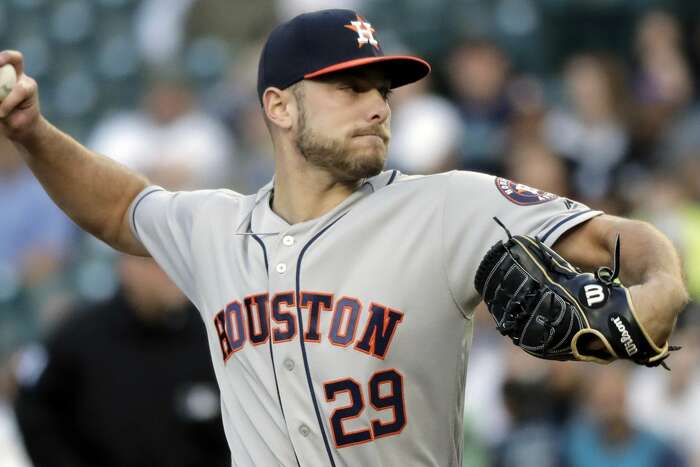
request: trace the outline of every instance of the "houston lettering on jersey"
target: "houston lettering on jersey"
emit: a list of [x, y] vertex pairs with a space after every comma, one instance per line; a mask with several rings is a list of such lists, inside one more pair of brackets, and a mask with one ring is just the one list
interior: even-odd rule
[[[341, 347], [351, 347], [355, 350], [382, 360], [386, 357], [395, 331], [403, 319], [403, 312], [373, 302], [364, 310], [361, 302], [356, 298], [344, 296], [336, 301], [331, 293], [310, 292], [302, 291], [298, 303], [304, 325], [303, 336], [305, 342], [318, 343], [327, 340], [330, 344]], [[256, 346], [266, 343], [271, 337], [273, 344], [294, 340], [299, 330], [297, 314], [297, 301], [293, 290], [276, 294], [270, 299], [268, 292], [248, 296], [242, 300], [234, 300], [216, 314], [214, 320], [224, 362], [228, 360], [233, 354], [248, 345]], [[332, 314], [329, 329], [321, 329], [321, 315]], [[364, 321], [364, 327], [360, 331], [360, 321]]]

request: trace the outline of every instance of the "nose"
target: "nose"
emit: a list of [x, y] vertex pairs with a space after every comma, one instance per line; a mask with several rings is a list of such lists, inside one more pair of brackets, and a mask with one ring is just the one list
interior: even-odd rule
[[378, 123], [384, 123], [389, 117], [391, 112], [389, 104], [385, 97], [382, 94], [380, 90], [375, 88], [367, 91], [368, 109], [368, 121], [375, 124]]

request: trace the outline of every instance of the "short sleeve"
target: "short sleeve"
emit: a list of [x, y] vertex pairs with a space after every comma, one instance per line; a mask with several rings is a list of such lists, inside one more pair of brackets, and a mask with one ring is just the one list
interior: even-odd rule
[[212, 194], [212, 190], [170, 192], [158, 186], [146, 187], [133, 201], [128, 212], [132, 232], [159, 265], [192, 302], [196, 304], [195, 283], [192, 264], [192, 233], [195, 220], [206, 199]]
[[489, 248], [496, 242], [507, 238], [506, 232], [494, 221], [496, 217], [513, 234], [536, 236], [550, 246], [566, 231], [602, 213], [583, 204], [502, 178], [474, 172], [456, 171], [448, 174], [443, 217], [443, 253], [449, 286], [455, 300], [467, 315], [480, 300], [473, 284], [476, 269]]

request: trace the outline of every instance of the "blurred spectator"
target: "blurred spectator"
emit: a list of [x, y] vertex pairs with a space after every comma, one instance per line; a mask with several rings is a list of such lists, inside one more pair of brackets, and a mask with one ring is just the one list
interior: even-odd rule
[[700, 15], [697, 9], [697, 5], [693, 5], [695, 11], [689, 14], [688, 17], [692, 19], [692, 25], [690, 28], [688, 46], [689, 44], [690, 59], [689, 61], [691, 66], [694, 79], [695, 87], [700, 83]]
[[[474, 315], [475, 323], [466, 381], [465, 419], [473, 421], [470, 425], [474, 432], [475, 437], [492, 446], [502, 441], [510, 429], [510, 422], [500, 389], [507, 375], [507, 357], [511, 350], [509, 341], [497, 332], [493, 319], [482, 301], [476, 309]], [[488, 423], [481, 423], [482, 420], [488, 420]]]
[[[195, 84], [202, 93], [208, 93], [223, 83], [236, 88], [236, 93], [251, 97], [255, 96], [259, 52], [262, 48], [264, 40], [278, 22], [275, 0], [237, 1], [232, 5], [231, 0], [197, 0], [189, 11], [185, 24], [185, 41], [183, 52], [183, 61]], [[236, 68], [238, 76], [226, 83], [229, 68]], [[236, 112], [235, 106], [231, 111]]]
[[[700, 324], [695, 316], [695, 322], [682, 329], [677, 330], [672, 340], [674, 345], [681, 345], [683, 350], [673, 354], [669, 361], [672, 372], [652, 371], [641, 368], [634, 372], [629, 391], [631, 412], [636, 422], [663, 437], [675, 440], [691, 457], [693, 466], [700, 465], [700, 431], [690, 428], [695, 426], [700, 412], [700, 344], [697, 339], [700, 334]], [[697, 315], [697, 309], [691, 309], [685, 312]]]
[[667, 12], [660, 10], [652, 10], [640, 18], [637, 27], [635, 40], [639, 68], [635, 86], [637, 97], [641, 102], [646, 103], [676, 106], [685, 103], [692, 95], [692, 85], [688, 68], [682, 53], [681, 34], [680, 27], [677, 19]]
[[425, 79], [416, 83], [397, 89], [391, 97], [392, 115], [392, 137], [389, 149], [389, 163], [406, 173], [417, 174], [427, 174], [450, 170], [457, 166], [457, 149], [461, 139], [462, 126], [459, 113], [451, 102], [429, 91], [431, 80]]
[[638, 24], [635, 38], [636, 42], [637, 66], [633, 87], [637, 104], [634, 133], [636, 157], [643, 161], [652, 159], [657, 145], [671, 124], [685, 111], [692, 101], [694, 93], [692, 78], [689, 66], [682, 50], [680, 25], [677, 20], [666, 11], [652, 10], [641, 18]]
[[483, 441], [479, 436], [475, 428], [477, 421], [465, 416], [463, 428], [463, 438], [464, 442], [462, 450], [462, 467], [488, 467], [491, 465], [487, 447]]
[[552, 401], [547, 382], [547, 363], [533, 359], [519, 348], [511, 347], [509, 354], [509, 371], [501, 387], [504, 402], [511, 420], [511, 427], [507, 435], [493, 450], [493, 467], [560, 467], [558, 430], [551, 421]]
[[[222, 40], [235, 51], [243, 45], [256, 42], [267, 35], [278, 22], [278, 9], [275, 0], [238, 1], [224, 0], [196, 0], [189, 12], [185, 25], [186, 36], [190, 42], [207, 37], [215, 37]], [[165, 0], [166, 4], [170, 0]]]
[[650, 432], [634, 424], [628, 413], [627, 399], [628, 389], [627, 380], [630, 376], [629, 368], [622, 361], [611, 365], [592, 367], [587, 380], [588, 401], [585, 413], [573, 421], [566, 433], [563, 444], [563, 456], [566, 467], [681, 467], [687, 465], [685, 459], [679, 452]]
[[71, 255], [77, 229], [64, 213], [53, 203], [21, 159], [17, 148], [5, 138], [0, 138], [0, 220], [0, 319], [0, 372], [4, 365], [6, 357], [22, 343], [34, 337], [43, 323], [56, 318], [63, 300], [63, 280], [61, 273]]
[[635, 216], [649, 221], [662, 231], [673, 241], [683, 260], [687, 286], [691, 299], [697, 302], [700, 298], [700, 205], [697, 201], [700, 197], [700, 159], [694, 156], [676, 162], [677, 166], [659, 168], [643, 181], [638, 181], [630, 191], [630, 197], [636, 200]]
[[30, 467], [31, 465], [24, 451], [19, 432], [17, 428], [13, 410], [8, 401], [13, 398], [14, 386], [10, 371], [9, 366], [0, 364], [0, 466], [7, 467]]
[[17, 370], [20, 389], [15, 406], [25, 445], [36, 467], [118, 466], [123, 467], [162, 467], [229, 466], [230, 458], [221, 423], [219, 397], [210, 360], [205, 332], [197, 312], [151, 259], [121, 255], [118, 266], [123, 289], [112, 300], [80, 310], [51, 335], [43, 347], [31, 348], [24, 352]]
[[592, 204], [603, 200], [611, 190], [614, 172], [624, 160], [629, 146], [626, 118], [628, 106], [625, 89], [624, 74], [616, 61], [608, 57], [590, 54], [581, 54], [573, 57], [566, 65], [564, 75], [564, 83], [568, 105], [549, 112], [544, 121], [544, 136], [555, 152], [565, 158], [572, 168], [572, 187], [576, 198]]
[[235, 162], [235, 146], [231, 135], [222, 123], [199, 109], [195, 97], [178, 71], [160, 71], [154, 77], [149, 91], [144, 98], [142, 111], [124, 112], [108, 116], [97, 124], [88, 144], [93, 150], [111, 157], [128, 166], [148, 175], [158, 171], [165, 187], [182, 189], [215, 188], [228, 185]]
[[225, 122], [239, 138], [245, 138], [242, 128], [245, 122], [246, 112], [240, 109], [255, 104], [262, 117], [262, 107], [256, 92], [259, 54], [264, 43], [255, 43], [241, 45], [236, 54], [236, 60], [230, 64], [220, 80], [214, 85], [202, 90], [203, 99], [202, 103], [205, 109]]
[[573, 420], [578, 415], [585, 391], [586, 385], [586, 376], [585, 372], [587, 364], [578, 362], [566, 362], [550, 361], [546, 363], [548, 367], [547, 388], [549, 397], [550, 419], [559, 431]]
[[509, 86], [508, 92], [513, 108], [513, 119], [509, 133], [510, 141], [529, 140], [538, 140], [542, 139], [542, 133], [541, 128], [543, 119], [547, 111], [547, 103], [545, 99], [545, 87], [543, 82], [539, 77], [529, 74], [522, 74], [513, 77]]
[[537, 139], [523, 139], [513, 142], [505, 159], [505, 173], [507, 177], [522, 184], [564, 197], [570, 196], [570, 190], [568, 184], [568, 172], [567, 167], [563, 160], [557, 157], [547, 145]]
[[[188, 12], [199, 0], [142, 0], [134, 13], [134, 27], [141, 54], [145, 61], [152, 66], [162, 66], [176, 60], [183, 47], [184, 37], [184, 27]], [[226, 15], [227, 19], [232, 15]]]
[[681, 168], [679, 166], [691, 163], [699, 157], [700, 153], [700, 133], [698, 130], [700, 123], [700, 109], [697, 105], [685, 113], [676, 117], [674, 121], [660, 137], [660, 139], [653, 162], [655, 162], [655, 168], [667, 171]]
[[14, 276], [17, 281], [29, 287], [36, 285], [60, 268], [68, 253], [70, 244], [76, 229], [72, 223], [51, 200], [21, 159], [18, 149], [5, 138], [0, 138], [0, 211], [0, 256], [0, 282], [9, 275]]
[[241, 192], [251, 192], [270, 181], [273, 175], [274, 167], [273, 151], [267, 127], [265, 123], [259, 101], [257, 97], [249, 99], [245, 105], [239, 107], [236, 122], [237, 133], [240, 137], [240, 161], [241, 165], [234, 175], [235, 185], [234, 190]]
[[285, 20], [289, 19], [299, 14], [310, 11], [331, 8], [349, 9], [358, 11], [362, 14], [364, 4], [369, 2], [366, 0], [275, 0], [276, 6], [280, 20]]
[[637, 183], [634, 190], [630, 194], [631, 198], [636, 199], [635, 216], [647, 220], [653, 224], [669, 237], [685, 258], [690, 259], [684, 246], [686, 242], [686, 232], [690, 230], [684, 227], [683, 211], [688, 206], [693, 204], [691, 196], [691, 186], [683, 182], [683, 177], [679, 171], [673, 170], [657, 170], [652, 174]]
[[459, 168], [496, 173], [500, 173], [502, 168], [502, 159], [506, 143], [507, 132], [513, 110], [508, 97], [507, 88], [510, 64], [507, 56], [495, 43], [485, 40], [469, 40], [458, 45], [451, 51], [448, 61], [448, 76], [451, 94], [460, 114], [463, 126], [461, 143], [459, 145]]

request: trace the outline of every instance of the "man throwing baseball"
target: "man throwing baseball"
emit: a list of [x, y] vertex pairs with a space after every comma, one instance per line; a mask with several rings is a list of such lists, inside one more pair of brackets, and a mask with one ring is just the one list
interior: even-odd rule
[[[605, 215], [576, 202], [485, 174], [458, 171], [430, 176], [407, 176], [383, 169], [390, 137], [390, 89], [421, 79], [430, 72], [429, 64], [417, 57], [384, 55], [376, 27], [354, 11], [327, 10], [301, 15], [277, 27], [270, 35], [259, 59], [258, 95], [274, 146], [275, 177], [254, 195], [243, 195], [227, 189], [170, 193], [108, 159], [86, 149], [41, 117], [36, 83], [24, 73], [20, 52], [0, 52], [0, 63], [16, 67], [19, 82], [0, 106], [1, 129], [24, 150], [26, 161], [52, 198], [78, 225], [115, 248], [134, 255], [152, 255], [200, 311], [207, 331], [211, 354], [222, 395], [222, 413], [234, 466], [458, 466], [461, 458], [462, 401], [475, 306], [484, 298], [500, 330], [526, 351], [543, 358], [607, 361], [624, 357], [649, 366], [663, 362], [669, 351], [667, 340], [686, 298], [679, 260], [669, 241], [648, 224]], [[494, 216], [509, 230], [508, 234], [493, 221]]]

